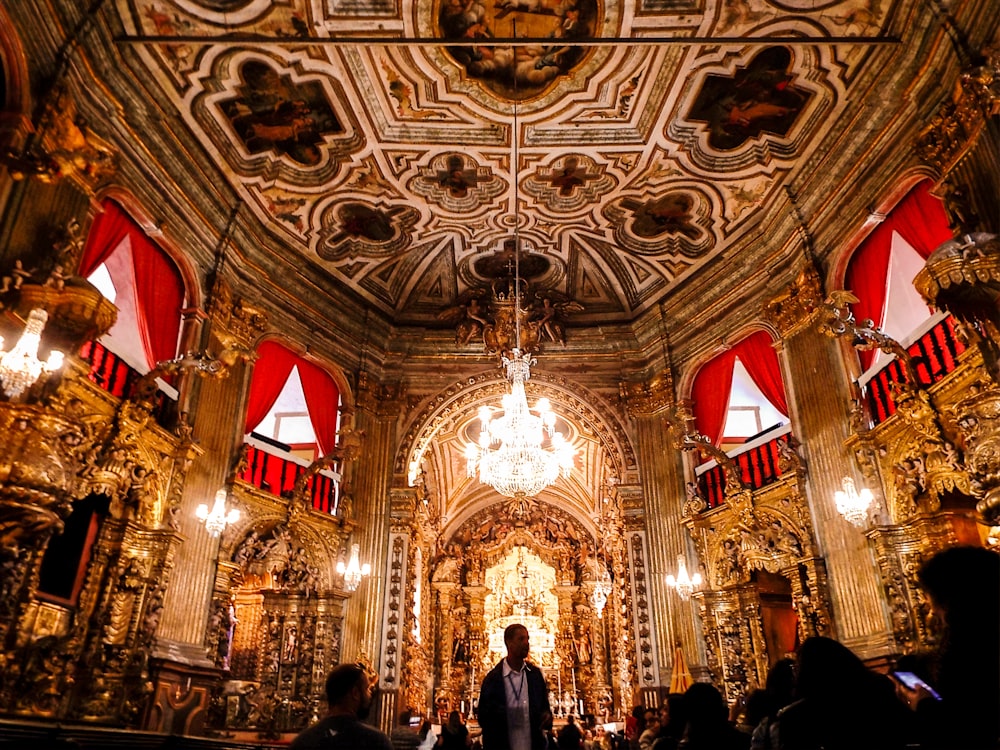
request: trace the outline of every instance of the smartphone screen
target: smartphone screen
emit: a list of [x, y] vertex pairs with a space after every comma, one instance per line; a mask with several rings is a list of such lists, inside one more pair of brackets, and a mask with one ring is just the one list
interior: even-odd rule
[[935, 700], [940, 700], [940, 696], [936, 692], [931, 686], [918, 676], [912, 672], [904, 671], [894, 671], [893, 674], [896, 678], [900, 682], [908, 688], [914, 690], [922, 686]]

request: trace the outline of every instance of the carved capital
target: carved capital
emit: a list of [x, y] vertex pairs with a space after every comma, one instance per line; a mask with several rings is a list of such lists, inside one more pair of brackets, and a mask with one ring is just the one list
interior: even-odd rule
[[672, 406], [674, 397], [672, 380], [668, 373], [662, 373], [643, 383], [623, 382], [619, 384], [620, 394], [627, 407], [629, 415], [634, 418], [656, 415]]
[[366, 372], [361, 372], [358, 379], [358, 388], [357, 407], [370, 412], [379, 417], [394, 417], [399, 415], [405, 403], [405, 389], [401, 382], [386, 384], [377, 381]]
[[808, 327], [815, 312], [822, 304], [824, 296], [822, 282], [814, 265], [810, 262], [805, 265], [793, 281], [779, 294], [766, 303], [763, 309], [764, 317], [778, 330], [782, 337], [790, 336]]
[[261, 308], [251, 305], [243, 299], [235, 296], [229, 284], [220, 276], [216, 276], [212, 284], [208, 313], [213, 326], [213, 332], [223, 347], [224, 353], [219, 357], [231, 365], [238, 358], [249, 359], [255, 341], [269, 329], [269, 315]]
[[916, 147], [917, 156], [945, 176], [977, 141], [986, 124], [988, 116], [995, 116], [1000, 108], [1000, 94], [995, 83], [1000, 76], [1000, 49], [987, 50], [983, 63], [967, 70], [960, 76], [953, 99], [942, 106], [937, 115], [918, 137]]

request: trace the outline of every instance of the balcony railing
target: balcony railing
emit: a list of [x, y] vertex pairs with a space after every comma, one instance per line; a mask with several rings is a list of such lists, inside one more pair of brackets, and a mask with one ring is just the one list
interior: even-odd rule
[[[958, 367], [958, 358], [967, 348], [956, 336], [952, 317], [946, 316], [917, 338], [907, 349], [913, 361], [919, 385], [930, 387]], [[894, 356], [886, 365], [862, 382], [870, 414], [874, 425], [880, 424], [895, 413], [896, 407], [892, 399], [890, 389], [893, 382], [897, 383], [905, 381], [903, 366]]]
[[[79, 357], [90, 365], [88, 379], [116, 398], [123, 399], [131, 395], [134, 385], [142, 377], [140, 373], [129, 365], [124, 360], [97, 341], [88, 341], [81, 348]], [[166, 426], [173, 417], [177, 399], [176, 392], [168, 393], [162, 385], [155, 398], [153, 415], [158, 424]]]
[[[252, 438], [246, 438], [247, 448], [247, 465], [239, 478], [273, 495], [288, 498], [294, 490], [296, 482], [306, 471], [308, 465], [305, 460], [291, 454], [278, 455], [278, 448], [272, 448]], [[321, 512], [333, 515], [337, 512], [338, 490], [339, 477], [333, 472], [323, 471], [308, 479], [307, 492], [312, 508]]]
[[[781, 472], [779, 467], [780, 441], [791, 438], [791, 430], [788, 424], [727, 453], [734, 461], [739, 471], [743, 484], [753, 491], [773, 483], [780, 478]], [[696, 467], [697, 483], [701, 495], [706, 501], [710, 509], [716, 507], [725, 502], [725, 474], [723, 468], [713, 460]]]
[[141, 376], [138, 372], [127, 364], [119, 357], [97, 341], [89, 341], [83, 345], [80, 351], [80, 357], [90, 364], [89, 379], [111, 395], [121, 399], [126, 398], [131, 392], [134, 385]]

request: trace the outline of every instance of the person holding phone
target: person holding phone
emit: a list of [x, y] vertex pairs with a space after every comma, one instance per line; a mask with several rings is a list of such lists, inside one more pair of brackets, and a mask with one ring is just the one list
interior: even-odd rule
[[916, 714], [923, 748], [982, 750], [996, 747], [1000, 736], [1000, 595], [1000, 555], [985, 548], [961, 546], [946, 549], [934, 555], [919, 571], [918, 578], [944, 625], [940, 646], [933, 656], [927, 682], [916, 682], [903, 672], [896, 674], [897, 693]]

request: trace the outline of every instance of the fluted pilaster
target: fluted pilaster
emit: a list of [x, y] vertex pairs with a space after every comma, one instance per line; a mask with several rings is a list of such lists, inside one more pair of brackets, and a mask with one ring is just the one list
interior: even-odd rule
[[384, 599], [389, 550], [390, 519], [387, 510], [390, 499], [392, 457], [395, 444], [395, 426], [399, 411], [399, 392], [376, 383], [363, 374], [359, 388], [355, 429], [365, 434], [361, 454], [351, 469], [351, 492], [354, 502], [354, 516], [358, 524], [354, 534], [354, 542], [359, 544], [361, 559], [371, 565], [371, 573], [347, 604], [344, 631], [344, 658], [349, 659], [362, 656], [373, 657], [380, 652], [382, 621], [382, 603]]
[[163, 615], [157, 633], [156, 655], [185, 662], [199, 661], [205, 657], [203, 644], [216, 577], [216, 568], [220, 538], [211, 536], [194, 514], [199, 503], [211, 504], [216, 492], [225, 485], [231, 460], [242, 431], [238, 420], [221, 416], [242, 414], [249, 368], [239, 360], [230, 370], [228, 377], [196, 380], [193, 391], [193, 438], [204, 451], [195, 460], [187, 474], [178, 515], [179, 531], [185, 541], [178, 550], [176, 565], [165, 594]]
[[859, 477], [853, 453], [844, 445], [850, 431], [847, 415], [850, 401], [847, 375], [835, 340], [823, 335], [814, 327], [801, 327], [784, 338], [786, 382], [789, 391], [794, 433], [803, 443], [808, 472], [806, 492], [820, 549], [827, 563], [837, 637], [863, 655], [873, 655], [888, 644], [889, 625], [885, 611], [875, 557], [863, 533], [840, 516], [835, 507], [834, 494], [839, 490], [844, 476]]
[[637, 456], [645, 504], [645, 518], [648, 543], [650, 605], [661, 671], [659, 682], [663, 685], [669, 684], [668, 666], [672, 667], [673, 646], [679, 641], [687, 654], [702, 654], [693, 607], [673, 596], [666, 584], [666, 575], [672, 572], [679, 554], [687, 554], [688, 534], [681, 523], [684, 492], [684, 475], [682, 453], [672, 447], [662, 415], [673, 403], [672, 385], [668, 379], [657, 379], [638, 390], [633, 386], [627, 388], [628, 407], [635, 426]]

